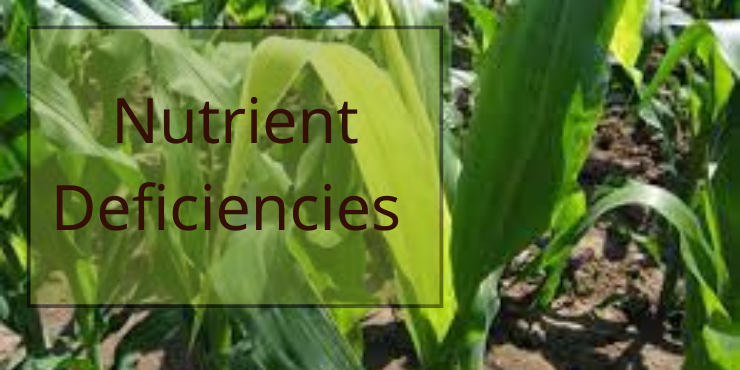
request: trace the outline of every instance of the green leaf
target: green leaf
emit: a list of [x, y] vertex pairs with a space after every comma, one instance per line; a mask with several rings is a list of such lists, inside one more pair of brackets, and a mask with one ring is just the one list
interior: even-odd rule
[[[253, 106], [257, 111], [258, 132], [264, 132], [264, 124], [266, 115], [276, 107], [305, 65], [313, 52], [309, 43], [292, 43], [287, 40], [276, 38], [270, 38], [261, 42], [252, 55], [252, 60], [246, 71], [240, 101], [240, 106], [245, 107]], [[247, 176], [247, 172], [252, 162], [246, 159], [255, 158], [257, 150], [256, 145], [251, 143], [250, 123], [248, 115], [241, 115], [236, 118], [234, 137], [223, 194], [235, 194]], [[257, 104], [252, 104], [250, 98], [259, 96]]]
[[308, 369], [343, 370], [359, 370], [363, 369], [349, 344], [344, 339], [337, 329], [332, 318], [327, 310], [315, 307], [303, 308], [248, 308], [237, 311], [238, 315], [247, 320], [246, 331], [255, 338], [249, 356], [260, 368], [269, 369], [301, 370]]
[[709, 200], [713, 201], [714, 209], [707, 210], [707, 220], [715, 235], [714, 242], [724, 258], [729, 276], [728, 283], [720, 292], [723, 303], [727, 309], [727, 315], [699, 317], [695, 314], [687, 317], [696, 321], [689, 326], [691, 336], [700, 338], [689, 343], [687, 359], [687, 368], [728, 370], [737, 368], [740, 363], [740, 294], [737, 289], [740, 285], [740, 250], [736, 247], [740, 245], [740, 196], [736, 186], [740, 180], [740, 97], [740, 90], [736, 86], [729, 100], [728, 105], [726, 132], [720, 146], [720, 156], [712, 182], [712, 187], [704, 192], [714, 196]]
[[[345, 45], [324, 44], [312, 58], [312, 63], [338, 108], [346, 101], [351, 102], [357, 110], [366, 113], [357, 116], [354, 124], [350, 126], [350, 137], [357, 137], [364, 141], [363, 145], [351, 146], [369, 192], [373, 198], [391, 194], [401, 200], [393, 211], [406, 223], [402, 229], [398, 228], [382, 233], [390, 246], [401, 281], [401, 295], [406, 303], [418, 303], [439, 302], [440, 287], [449, 292], [448, 280], [443, 278], [443, 287], [439, 286], [438, 266], [446, 262], [447, 241], [443, 239], [443, 260], [435, 251], [440, 242], [439, 236], [429, 232], [430, 225], [438, 225], [441, 215], [445, 232], [449, 221], [446, 203], [440, 204], [440, 188], [431, 184], [439, 184], [439, 174], [432, 150], [431, 136], [421, 135], [412, 124], [411, 111], [404, 106], [402, 98], [386, 74], [378, 68], [365, 56], [355, 49]], [[422, 351], [429, 351], [446, 333], [454, 311], [452, 297], [449, 293], [444, 296], [443, 308], [419, 309], [420, 316], [412, 317], [414, 335]], [[424, 333], [418, 330], [426, 324], [432, 331]], [[417, 184], [428, 184], [421, 188]]]
[[27, 109], [25, 90], [27, 86], [26, 61], [7, 53], [0, 46], [0, 132], [3, 132], [14, 118], [16, 118]]
[[500, 307], [499, 290], [499, 283], [503, 268], [493, 272], [480, 284], [478, 291], [472, 304], [457, 312], [449, 332], [444, 341], [439, 353], [435, 357], [431, 369], [481, 369], [486, 355], [489, 329], [497, 315]]
[[104, 158], [136, 172], [138, 167], [134, 160], [122, 152], [104, 147], [96, 141], [80, 108], [75, 96], [66, 83], [57, 75], [37, 62], [31, 62], [31, 109], [36, 113], [40, 127], [46, 138], [61, 147], [77, 153]]
[[711, 38], [705, 38], [698, 46], [696, 52], [706, 70], [701, 72], [689, 71], [692, 93], [698, 96], [695, 102], [697, 110], [692, 121], [695, 135], [702, 135], [701, 131], [711, 129], [723, 112], [735, 84], [735, 78], [732, 71], [727, 64], [720, 46]]
[[483, 51], [487, 50], [489, 46], [495, 38], [498, 27], [498, 18], [495, 10], [475, 0], [468, 0], [463, 2], [463, 4], [470, 15], [473, 19], [475, 24], [480, 30], [483, 36], [482, 43], [482, 49]]
[[642, 31], [643, 19], [648, 10], [649, 0], [635, 0], [626, 2], [623, 8], [612, 39], [609, 48], [619, 62], [626, 68], [633, 68], [640, 54], [643, 42], [642, 37]]
[[437, 130], [441, 112], [439, 112], [440, 99], [439, 88], [441, 82], [440, 70], [442, 61], [440, 55], [445, 45], [440, 43], [440, 38], [444, 36], [444, 27], [447, 23], [447, 4], [430, 1], [418, 1], [390, 0], [389, 4], [395, 16], [396, 24], [413, 27], [436, 26], [441, 29], [418, 30], [411, 32], [397, 32], [400, 43], [417, 87], [417, 91], [426, 109], [432, 129]]
[[173, 23], [158, 14], [143, 0], [59, 0], [60, 3], [89, 18], [105, 24], [127, 26], [164, 25], [172, 25]]
[[522, 2], [513, 8], [505, 19], [495, 43], [489, 51], [489, 60], [481, 75], [481, 91], [471, 127], [471, 141], [463, 159], [463, 171], [459, 182], [453, 236], [452, 263], [456, 294], [462, 305], [469, 304], [483, 278], [504, 264], [517, 252], [547, 228], [562, 185], [567, 149], [562, 146], [563, 131], [572, 123], [568, 121], [570, 108], [580, 89], [593, 85], [594, 74], [582, 73], [603, 62], [603, 51], [599, 51], [600, 42], [609, 38], [622, 1], [579, 2], [575, 1], [533, 1]]
[[740, 78], [740, 20], [738, 19], [730, 20], [714, 21], [707, 23], [712, 30], [724, 57], [728, 65], [734, 72], [737, 78]]
[[740, 78], [740, 20], [730, 20], [728, 21], [713, 21], [709, 22], [701, 21], [694, 23], [683, 31], [680, 36], [669, 48], [653, 78], [648, 85], [641, 93], [642, 104], [649, 102], [655, 95], [662, 84], [670, 77], [671, 73], [680, 60], [696, 50], [698, 46], [708, 38], [713, 39], [718, 46], [727, 64], [736, 76]]
[[[578, 171], [588, 151], [588, 142], [597, 118], [603, 89], [602, 70], [605, 63], [606, 49], [624, 1], [583, 2], [575, 1], [530, 1], [522, 2], [508, 10], [480, 75], [481, 89], [469, 133], [470, 141], [464, 151], [462, 176], [459, 181], [454, 217], [452, 256], [452, 273], [460, 309], [456, 319], [456, 326], [449, 343], [466, 343], [469, 336], [486, 330], [485, 321], [464, 319], [472, 307], [481, 280], [495, 271], [500, 271], [517, 252], [525, 247], [550, 226], [559, 201], [570, 197]], [[478, 358], [473, 368], [482, 367], [482, 358]]]
[[163, 343], [176, 338], [186, 328], [185, 311], [179, 308], [171, 309], [157, 309], [149, 311], [144, 319], [140, 321], [123, 336], [115, 347], [114, 368], [119, 369], [128, 361], [129, 356], [139, 353], [154, 351], [161, 347]]
[[716, 294], [727, 281], [727, 271], [724, 263], [714, 247], [709, 244], [701, 224], [692, 211], [678, 197], [663, 189], [655, 186], [632, 182], [627, 185], [610, 193], [594, 205], [586, 218], [573, 228], [558, 235], [541, 257], [541, 268], [552, 266], [562, 259], [562, 255], [569, 255], [572, 247], [583, 234], [603, 215], [615, 209], [628, 205], [638, 205], [650, 208], [662, 216], [681, 233], [681, 254], [685, 265], [690, 274], [701, 284], [701, 291], [709, 312], [715, 311], [721, 313], [726, 312]]
[[20, 162], [16, 153], [10, 146], [0, 145], [0, 183], [2, 183], [15, 178], [22, 177], [25, 172], [25, 166], [23, 162]]
[[[442, 262], [436, 253], [429, 253], [431, 246], [439, 245], [439, 236], [428, 232], [428, 224], [437, 225], [439, 214], [439, 190], [433, 186], [418, 188], [406, 179], [414, 178], [416, 183], [439, 184], [439, 179], [432, 149], [431, 136], [420, 136], [400, 95], [387, 75], [361, 53], [350, 46], [327, 43], [323, 44], [279, 38], [268, 38], [256, 47], [242, 96], [243, 103], [253, 96], [259, 96], [257, 110], [263, 115], [275, 107], [303, 67], [310, 62], [339, 109], [345, 101], [350, 102], [350, 107], [364, 113], [352, 118], [355, 123], [350, 126], [350, 137], [361, 137], [365, 145], [351, 147], [370, 194], [374, 198], [391, 194], [402, 200], [397, 209], [399, 219], [412, 224], [383, 233], [391, 248], [399, 273], [406, 281], [401, 285], [406, 302], [436, 302], [439, 298], [439, 283], [435, 268]], [[443, 337], [451, 320], [455, 302], [445, 300], [443, 308], [423, 309], [415, 316], [418, 321], [414, 331], [416, 340], [426, 342], [420, 347], [429, 349]], [[230, 166], [224, 194], [232, 193], [246, 177], [250, 161], [243, 158], [254, 158], [255, 146], [249, 142], [249, 124], [237, 124], [236, 141], [232, 149]], [[404, 153], [404, 157], [387, 157], [394, 153]], [[445, 286], [445, 292], [451, 292], [450, 286]]]
[[34, 357], [25, 359], [25, 360], [19, 369], [23, 370], [50, 370], [62, 368], [66, 364], [75, 360], [71, 356], [71, 354], [63, 354], [61, 355], [51, 355], [44, 357], [34, 358]]
[[714, 365], [716, 369], [727, 370], [736, 369], [740, 362], [740, 324], [730, 327], [718, 327], [712, 324], [705, 326], [702, 332], [702, 339], [704, 344], [704, 348], [708, 356], [708, 360]]
[[378, 3], [377, 1], [359, 0], [351, 0], [355, 14], [359, 21], [360, 25], [367, 26], [372, 20], [375, 16], [377, 12]]
[[0, 127], [5, 124], [13, 118], [22, 113], [26, 110], [26, 97], [24, 92], [13, 83], [0, 75]]
[[4, 37], [3, 44], [16, 53], [22, 55], [26, 53], [27, 35], [26, 28], [30, 25], [34, 25], [38, 24], [36, 15], [37, 11], [37, 2], [33, 0], [27, 1], [8, 1], [0, 6], [0, 12], [4, 11], [7, 14], [3, 14]]
[[740, 179], [740, 110], [737, 105], [740, 100], [740, 89], [736, 87], [734, 95], [730, 103], [731, 108], [728, 119], [729, 126], [722, 147], [721, 156], [713, 183], [713, 189], [716, 196], [717, 213], [720, 221], [723, 247], [730, 277], [730, 287], [727, 292], [730, 309], [734, 319], [740, 321], [740, 293], [738, 289], [740, 285], [740, 232], [740, 192], [738, 192], [738, 186]]
[[[197, 102], [210, 102], [212, 109], [232, 109], [238, 106], [238, 92], [235, 88], [236, 84], [249, 62], [248, 54], [251, 49], [245, 44], [240, 55], [245, 58], [241, 59], [242, 66], [237, 74], [237, 81], [230, 81], [222, 74], [220, 68], [214, 68], [219, 65], [197, 53], [187, 38], [183, 35], [182, 31], [175, 29], [150, 29], [141, 31], [153, 45], [153, 61], [158, 73], [162, 76], [167, 83], [169, 88], [184, 95], [193, 97]], [[249, 107], [244, 104], [239, 107]]]
[[[320, 303], [320, 299], [315, 294], [312, 287], [291, 255], [285, 240], [288, 232], [279, 230], [274, 222], [263, 226], [263, 230], [255, 230], [254, 223], [239, 233], [231, 233], [223, 257], [218, 259], [212, 268], [213, 280], [217, 282], [214, 288], [219, 295], [221, 304], [254, 304], [266, 303], [286, 305], [304, 303]], [[244, 261], [249, 261], [252, 267], [248, 269], [243, 268]]]

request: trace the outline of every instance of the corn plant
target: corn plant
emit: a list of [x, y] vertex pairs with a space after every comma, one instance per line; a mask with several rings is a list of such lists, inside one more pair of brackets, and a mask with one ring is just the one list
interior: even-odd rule
[[[92, 193], [103, 194], [141, 181], [146, 155], [161, 155], [166, 165], [163, 180], [172, 194], [182, 191], [205, 195], [199, 184], [184, 179], [224, 179], [219, 194], [237, 194], [268, 190], [281, 195], [322, 186], [331, 166], [341, 167], [350, 178], [337, 192], [373, 196], [385, 185], [380, 179], [391, 178], [392, 190], [427, 218], [435, 213], [436, 189], [410, 187], [405, 180], [409, 175], [436, 183], [442, 171], [444, 306], [403, 309], [423, 369], [482, 369], [486, 338], [499, 307], [499, 282], [505, 267], [516, 254], [546, 232], [555, 236], [529, 268], [546, 276], [537, 301], [545, 307], [556, 295], [568, 256], [580, 237], [605, 214], [627, 205], [645, 206], [666, 220], [686, 277], [688, 298], [685, 331], [688, 369], [735, 369], [740, 363], [740, 295], [739, 213], [740, 149], [740, 28], [736, 20], [711, 20], [738, 16], [738, 1], [695, 2], [692, 11], [700, 20], [677, 16], [656, 27], [650, 26], [650, 6], [673, 7], [660, 2], [613, 0], [524, 0], [507, 6], [505, 15], [471, 0], [463, 3], [477, 21], [480, 40], [474, 40], [477, 94], [471, 121], [461, 138], [444, 126], [440, 147], [438, 59], [437, 34], [382, 31], [371, 42], [360, 36], [341, 46], [321, 32], [301, 38], [281, 37], [241, 41], [246, 47], [212, 43], [219, 31], [193, 42], [176, 32], [131, 31], [107, 34], [94, 27], [59, 33], [54, 43], [36, 45], [31, 51], [37, 87], [25, 79], [26, 25], [174, 25], [167, 17], [177, 15], [184, 22], [219, 22], [224, 13], [247, 26], [276, 21], [271, 2], [208, 1], [203, 5], [182, 4], [155, 10], [144, 0], [64, 0], [51, 5], [16, 1], [4, 7], [5, 34], [0, 56], [0, 238], [2, 249], [3, 322], [23, 335], [28, 367], [102, 369], [101, 343], [128, 316], [107, 308], [77, 308], [74, 322], [79, 348], [66, 355], [52, 356], [35, 309], [25, 307], [29, 293], [23, 286], [33, 255], [26, 256], [28, 195], [26, 134], [43, 143], [30, 164], [35, 174], [55, 171], [84, 178], [106, 172], [110, 181], [96, 183]], [[265, 286], [296, 286], [315, 306], [284, 308], [202, 308], [196, 298], [185, 308], [156, 309], [124, 337], [113, 356], [116, 369], [132, 368], [132, 355], [178, 333], [188, 337], [190, 348], [203, 354], [208, 368], [289, 369], [361, 369], [358, 324], [367, 308], [327, 308], [334, 279], [352, 278], [360, 295], [367, 250], [377, 235], [325, 235], [320, 239], [270, 226], [247, 234], [249, 249], [224, 233], [189, 235], [175, 231], [162, 240], [129, 235], [105, 241], [116, 250], [135, 242], [156, 245], [172, 264], [156, 267], [171, 270], [171, 286], [201, 286], [205, 295], [247, 301], [267, 297]], [[278, 106], [294, 91], [324, 91], [314, 103], [331, 107], [334, 98], [362, 102], [362, 111], [385, 112], [395, 119], [363, 125], [363, 137], [377, 137], [392, 129], [412, 144], [378, 141], [371, 152], [345, 152], [310, 144], [291, 154], [248, 145], [248, 125], [238, 125], [230, 150], [158, 148], [163, 153], [149, 153], [133, 140], [116, 148], [113, 131], [90, 126], [81, 88], [60, 69], [75, 70], [90, 46], [104, 51], [92, 62], [91, 74], [123, 76], [116, 85], [102, 87], [103, 102], [112, 102], [118, 90], [137, 84], [133, 76], [145, 67], [155, 71], [151, 89], [155, 106], [174, 106], [183, 101], [208, 100], [221, 107], [247, 106], [249, 97], [258, 95], [262, 112]], [[633, 181], [611, 191], [591, 205], [578, 182], [610, 81], [610, 59], [629, 76], [639, 94], [639, 112], [663, 132], [670, 146], [672, 123], [657, 114], [658, 93], [680, 63], [700, 66], [690, 72], [692, 171], [684, 176], [689, 187], [677, 192]], [[358, 25], [441, 25], [445, 6], [379, 0], [365, 1], [312, 2], [317, 12], [297, 22], [319, 21], [350, 9]], [[380, 241], [393, 264], [395, 300], [400, 301], [435, 290], [423, 246], [436, 240], [421, 229]], [[123, 291], [125, 283], [95, 272], [97, 266], [83, 262], [95, 254], [84, 245], [89, 236], [81, 233], [62, 244], [83, 254], [50, 267], [70, 269], [72, 294], [81, 302], [96, 295]], [[643, 51], [657, 41], [644, 30], [669, 35], [670, 45], [655, 74], [645, 73]], [[212, 267], [210, 278], [179, 273], [184, 265], [201, 262]], [[382, 154], [403, 144], [407, 146], [407, 168]], [[181, 75], [206, 65], [210, 75], [183, 82]], [[287, 260], [297, 266], [291, 275], [275, 276], [270, 269], [283, 267]], [[243, 270], [240, 260], [266, 260], [264, 269]], [[51, 68], [49, 59], [68, 54], [70, 63]], [[343, 262], [323, 270], [313, 269], [324, 259]], [[107, 269], [123, 268], [114, 254], [103, 266]], [[82, 162], [64, 161], [70, 153], [85, 153]], [[103, 105], [102, 114], [110, 121], [116, 107]], [[364, 88], [367, 80], [380, 81], [371, 91]], [[308, 247], [314, 243], [325, 248], [320, 253]], [[25, 105], [29, 82], [31, 110]]]

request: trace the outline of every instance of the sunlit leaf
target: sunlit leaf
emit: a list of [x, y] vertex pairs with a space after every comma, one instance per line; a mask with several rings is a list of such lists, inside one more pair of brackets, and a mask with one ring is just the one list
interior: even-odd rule
[[615, 12], [620, 11], [621, 1], [580, 4], [570, 1], [530, 1], [517, 5], [506, 18], [481, 77], [481, 90], [470, 133], [471, 141], [465, 153], [463, 170], [458, 187], [452, 257], [456, 291], [462, 301], [469, 301], [485, 276], [508, 261], [514, 254], [547, 228], [563, 179], [565, 149], [561, 138], [568, 122], [569, 110], [580, 89], [594, 84], [588, 80], [598, 77], [584, 72], [603, 62], [603, 54], [598, 51], [599, 40], [609, 40]]

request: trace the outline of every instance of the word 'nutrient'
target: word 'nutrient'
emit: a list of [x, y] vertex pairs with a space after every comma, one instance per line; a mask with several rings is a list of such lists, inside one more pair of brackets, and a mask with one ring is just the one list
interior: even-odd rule
[[[152, 98], [147, 98], [147, 125], [146, 130], [142, 125], [124, 98], [117, 98], [117, 143], [123, 143], [123, 112], [125, 111], [146, 143], [153, 143], [153, 119], [154, 111]], [[274, 135], [273, 128], [293, 128], [295, 123], [291, 112], [285, 109], [275, 109], [266, 117], [265, 128], [267, 137], [272, 141], [279, 144], [285, 144], [293, 142], [293, 137], [280, 138]], [[164, 109], [164, 134], [166, 141], [175, 144], [184, 142], [193, 143], [193, 109], [187, 109], [187, 117], [186, 132], [182, 138], [173, 138], [170, 127], [170, 109]], [[303, 109], [303, 143], [309, 143], [309, 127], [308, 122], [313, 115], [321, 115], [325, 118], [326, 130], [326, 143], [331, 143], [331, 115], [327, 110], [321, 109], [308, 110]], [[219, 138], [210, 137], [209, 120], [211, 114], [219, 114], [219, 109], [209, 109], [209, 102], [205, 102], [203, 109], [197, 112], [202, 115], [203, 129], [203, 135], [206, 142], [213, 144], [219, 143]], [[351, 144], [357, 143], [357, 139], [350, 139], [348, 132], [348, 114], [357, 114], [357, 109], [348, 109], [348, 103], [344, 102], [342, 108], [336, 112], [341, 116], [342, 137], [345, 142]], [[237, 116], [246, 114], [245, 109], [230, 110], [226, 108], [225, 115], [225, 143], [231, 143], [231, 130], [232, 122]], [[251, 125], [251, 143], [257, 143], [258, 132], [257, 109], [250, 109]], [[274, 122], [280, 116], [287, 118], [287, 122]], [[251, 100], [252, 104], [256, 104], [258, 100], [255, 96]]]

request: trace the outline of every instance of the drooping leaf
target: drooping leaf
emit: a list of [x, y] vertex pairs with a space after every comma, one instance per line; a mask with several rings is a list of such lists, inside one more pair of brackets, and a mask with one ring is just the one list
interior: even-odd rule
[[95, 139], [73, 93], [64, 80], [38, 62], [31, 62], [31, 85], [30, 89], [31, 101], [31, 108], [38, 117], [41, 130], [49, 140], [62, 147], [81, 154], [103, 158], [117, 164], [122, 168], [127, 168], [132, 171], [137, 171], [138, 165], [127, 155], [119, 151], [102, 146]]
[[[350, 127], [350, 136], [364, 140], [364, 144], [352, 147], [370, 195], [375, 198], [391, 194], [401, 200], [393, 211], [405, 222], [404, 228], [385, 231], [383, 235], [388, 242], [401, 278], [401, 294], [406, 303], [438, 302], [444, 306], [440, 308], [419, 310], [422, 317], [411, 318], [418, 320], [427, 320], [432, 333], [415, 332], [417, 341], [430, 341], [420, 346], [424, 349], [430, 349], [446, 334], [454, 307], [446, 276], [439, 277], [437, 267], [446, 263], [447, 241], [429, 233], [429, 227], [443, 222], [441, 226], [445, 232], [449, 219], [443, 197], [440, 201], [439, 176], [436, 162], [430, 150], [429, 136], [419, 135], [417, 128], [411, 125], [410, 111], [402, 104], [402, 100], [388, 78], [366, 57], [353, 48], [340, 45], [325, 45], [312, 57], [312, 62], [338, 108], [346, 101], [352, 102], [366, 115], [358, 115], [354, 125]], [[411, 325], [417, 329], [423, 326], [418, 322]], [[440, 297], [440, 290], [449, 292]], [[396, 157], [394, 153], [405, 153]], [[422, 188], [416, 184], [427, 184]]]
[[740, 21], [736, 20], [714, 21], [709, 22], [701, 21], [693, 23], [683, 31], [678, 39], [670, 46], [659, 67], [649, 84], [641, 93], [641, 99], [644, 104], [650, 101], [655, 95], [660, 87], [668, 78], [680, 60], [696, 50], [697, 46], [708, 38], [713, 39], [718, 45], [727, 64], [737, 77], [740, 77]]
[[[199, 102], [209, 102], [211, 109], [234, 109], [239, 102], [238, 97], [235, 81], [230, 81], [222, 74], [220, 69], [213, 67], [218, 65], [196, 52], [194, 48], [180, 30], [172, 29], [141, 30], [153, 46], [154, 62], [159, 74], [165, 79], [170, 89], [192, 97]], [[236, 76], [241, 76], [246, 66], [242, 68]], [[241, 61], [247, 66], [248, 58]], [[250, 48], [244, 46], [248, 53]], [[246, 108], [249, 105], [241, 105]]]
[[701, 224], [692, 211], [678, 197], [663, 189], [655, 186], [632, 182], [625, 186], [617, 189], [610, 193], [594, 205], [587, 216], [573, 228], [558, 235], [541, 257], [540, 264], [542, 268], [553, 266], [563, 267], [556, 263], [561, 260], [563, 255], [569, 255], [573, 246], [600, 217], [613, 210], [628, 205], [638, 205], [646, 207], [658, 213], [670, 222], [682, 235], [681, 252], [686, 268], [702, 285], [702, 293], [707, 295], [706, 303], [708, 307], [719, 312], [725, 311], [716, 293], [726, 283], [727, 273], [725, 265], [715, 249], [710, 245]]
[[[403, 286], [408, 302], [436, 302], [439, 298], [439, 276], [429, 270], [441, 263], [435, 249], [439, 242], [438, 236], [426, 232], [427, 225], [434, 225], [440, 214], [439, 191], [433, 187], [419, 189], [406, 180], [410, 177], [426, 184], [438, 184], [436, 165], [431, 149], [430, 136], [420, 137], [398, 92], [387, 76], [365, 56], [349, 46], [311, 43], [306, 41], [271, 38], [264, 41], [255, 49], [251, 69], [247, 74], [249, 81], [242, 95], [243, 101], [258, 95], [257, 109], [263, 113], [272, 109], [282, 97], [305, 64], [310, 63], [317, 72], [338, 109], [346, 101], [364, 114], [352, 118], [356, 123], [350, 126], [350, 137], [358, 137], [366, 143], [352, 148], [370, 195], [375, 198], [389, 194], [403, 200], [403, 206], [398, 211], [399, 218], [422, 226], [406, 225], [403, 230], [395, 229], [384, 234], [389, 243], [396, 262], [396, 267], [408, 282]], [[445, 308], [423, 309], [418, 319], [427, 322], [424, 335], [419, 331], [416, 338], [426, 338], [428, 348], [441, 339], [451, 320], [452, 302], [445, 301]], [[249, 127], [245, 124], [238, 128], [235, 135], [237, 141], [231, 154], [232, 163], [239, 163], [236, 159], [249, 158], [255, 146], [249, 143]], [[243, 160], [242, 165], [229, 170], [225, 191], [235, 190], [248, 173]], [[404, 157], [388, 158], [384, 154], [405, 153]], [[238, 145], [241, 135], [243, 146]]]

